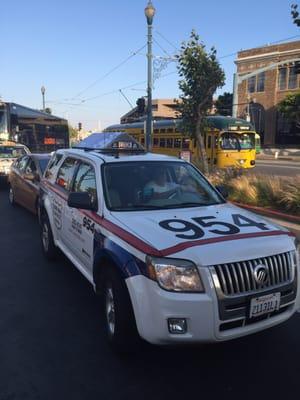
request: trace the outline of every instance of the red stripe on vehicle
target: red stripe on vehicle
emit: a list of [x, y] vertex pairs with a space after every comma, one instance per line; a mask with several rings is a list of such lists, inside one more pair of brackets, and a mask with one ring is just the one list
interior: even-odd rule
[[184, 250], [191, 247], [204, 245], [216, 243], [220, 242], [231, 241], [250, 238], [282, 235], [295, 236], [291, 232], [287, 232], [276, 230], [277, 231], [264, 232], [237, 234], [228, 236], [224, 236], [199, 240], [180, 243], [174, 246], [164, 249], [160, 251], [164, 257]]
[[88, 217], [101, 226], [117, 236], [133, 247], [142, 252], [151, 255], [161, 257], [162, 255], [161, 251], [151, 246], [145, 242], [127, 231], [104, 218], [102, 218], [98, 215], [92, 212], [86, 211], [81, 210], [82, 213]]

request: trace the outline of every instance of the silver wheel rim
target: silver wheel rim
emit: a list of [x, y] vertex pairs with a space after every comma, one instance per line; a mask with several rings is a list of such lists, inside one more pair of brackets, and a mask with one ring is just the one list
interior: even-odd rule
[[48, 227], [46, 223], [43, 223], [42, 236], [42, 240], [43, 246], [45, 251], [47, 252], [49, 247], [49, 232]]
[[109, 287], [107, 288], [106, 297], [106, 316], [109, 332], [112, 335], [114, 335], [115, 329], [115, 308], [113, 291], [111, 287]]
[[14, 197], [12, 188], [10, 188], [9, 193], [9, 200], [11, 204], [14, 202]]

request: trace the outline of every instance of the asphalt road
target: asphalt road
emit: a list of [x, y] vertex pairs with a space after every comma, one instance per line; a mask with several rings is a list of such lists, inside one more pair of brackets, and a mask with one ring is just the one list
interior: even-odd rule
[[45, 261], [41, 252], [39, 237], [39, 228], [35, 218], [20, 207], [11, 207], [7, 201], [7, 190], [1, 189], [0, 194], [1, 242], [0, 247], [0, 400], [38, 400], [149, 399], [266, 399], [299, 398], [300, 357], [299, 335], [300, 327], [300, 314], [296, 314], [291, 320], [280, 326], [252, 336], [223, 344], [175, 348], [162, 348], [146, 345], [137, 355], [120, 358], [111, 351], [105, 340], [99, 299], [95, 296], [88, 282], [63, 256], [55, 264]]
[[269, 175], [273, 175], [286, 176], [291, 177], [296, 175], [300, 175], [300, 162], [286, 161], [265, 160], [261, 160], [257, 159], [256, 162], [256, 167], [251, 170], [251, 173], [260, 173]]

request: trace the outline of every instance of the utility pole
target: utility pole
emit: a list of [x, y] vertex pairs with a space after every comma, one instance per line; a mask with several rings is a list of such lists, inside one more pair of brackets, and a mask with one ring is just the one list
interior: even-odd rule
[[147, 55], [148, 62], [147, 95], [147, 109], [146, 132], [146, 136], [145, 141], [146, 147], [146, 151], [151, 151], [152, 143], [152, 88], [153, 84], [152, 65], [153, 56], [152, 51], [152, 24], [155, 13], [155, 9], [153, 5], [151, 0], [149, 0], [147, 7], [145, 9], [145, 15], [147, 20], [148, 30], [148, 35], [147, 44], [148, 48]]
[[46, 90], [44, 86], [41, 87], [42, 99], [42, 103], [43, 107], [42, 109], [45, 113], [45, 92]]

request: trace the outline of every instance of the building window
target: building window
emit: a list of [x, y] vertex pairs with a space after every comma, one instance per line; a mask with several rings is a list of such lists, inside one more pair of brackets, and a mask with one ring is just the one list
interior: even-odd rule
[[287, 84], [287, 69], [286, 67], [284, 68], [280, 68], [278, 72], [278, 86], [279, 90], [286, 90]]
[[248, 93], [260, 92], [264, 92], [265, 86], [265, 72], [262, 72], [258, 74], [258, 75], [250, 77], [248, 80]]
[[290, 67], [289, 70], [288, 87], [288, 89], [293, 89], [297, 88], [297, 75], [295, 71], [295, 67]]
[[159, 147], [159, 139], [158, 138], [154, 138], [153, 141], [153, 147]]
[[248, 91], [249, 93], [253, 93], [255, 92], [256, 80], [256, 76], [254, 76], [248, 79]]
[[265, 72], [262, 72], [257, 75], [257, 92], [264, 92], [265, 80]]

